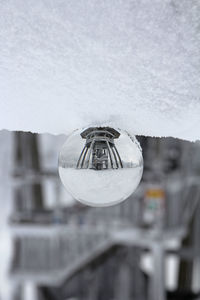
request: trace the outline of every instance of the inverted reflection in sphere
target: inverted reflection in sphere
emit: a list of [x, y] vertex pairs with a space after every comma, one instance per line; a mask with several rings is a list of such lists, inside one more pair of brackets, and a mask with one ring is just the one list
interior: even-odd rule
[[90, 206], [110, 206], [122, 202], [134, 192], [140, 182], [143, 170], [143, 161], [141, 149], [135, 137], [132, 137], [123, 130], [106, 127], [89, 127], [91, 128], [77, 130], [68, 137], [61, 150], [59, 158], [59, 173], [61, 180], [65, 187], [72, 196], [79, 201]]

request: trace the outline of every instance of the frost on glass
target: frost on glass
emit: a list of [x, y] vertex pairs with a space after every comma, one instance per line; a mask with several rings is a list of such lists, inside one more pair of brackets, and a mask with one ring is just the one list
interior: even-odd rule
[[75, 199], [87, 205], [94, 206], [109, 206], [119, 203], [123, 201], [134, 192], [140, 182], [143, 170], [143, 161], [141, 149], [135, 137], [129, 136], [126, 132], [119, 129], [115, 129], [108, 127], [93, 127], [91, 128], [77, 130], [69, 136], [61, 150], [59, 158], [59, 173], [61, 180], [65, 187]]

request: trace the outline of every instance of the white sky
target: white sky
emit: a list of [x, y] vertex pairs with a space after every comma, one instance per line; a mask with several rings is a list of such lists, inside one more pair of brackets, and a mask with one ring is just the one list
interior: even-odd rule
[[118, 127], [126, 130], [133, 134], [141, 134], [155, 136], [172, 136], [191, 140], [195, 140], [200, 138], [200, 34], [200, 0], [194, 0], [92, 0], [66, 0], [8, 0], [0, 2], [0, 128], [59, 134], [63, 132], [67, 134], [74, 129], [94, 125], [108, 125]]

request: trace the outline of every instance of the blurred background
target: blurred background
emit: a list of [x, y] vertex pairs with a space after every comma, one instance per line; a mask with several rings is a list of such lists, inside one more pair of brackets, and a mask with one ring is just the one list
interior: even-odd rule
[[37, 135], [31, 133], [0, 131], [0, 283], [0, 300], [159, 300], [200, 299], [200, 142], [193, 143], [171, 138], [160, 138], [138, 137], [143, 150], [144, 170], [142, 181], [135, 193], [121, 204], [106, 208], [90, 208], [75, 201], [63, 188], [57, 173], [58, 152], [66, 139], [65, 135], [57, 136], [46, 134]]

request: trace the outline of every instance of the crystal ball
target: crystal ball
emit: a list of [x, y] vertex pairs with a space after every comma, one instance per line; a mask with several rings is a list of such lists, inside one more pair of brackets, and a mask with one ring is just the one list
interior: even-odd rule
[[116, 129], [109, 127], [88, 127], [90, 128], [76, 130], [68, 137], [61, 150], [59, 157], [59, 175], [63, 184], [69, 193], [77, 200], [86, 205], [97, 207], [109, 206], [117, 204], [123, 201], [133, 193], [137, 187], [141, 179], [143, 171], [143, 160], [141, 148], [135, 136], [130, 136], [127, 132], [120, 129]]

